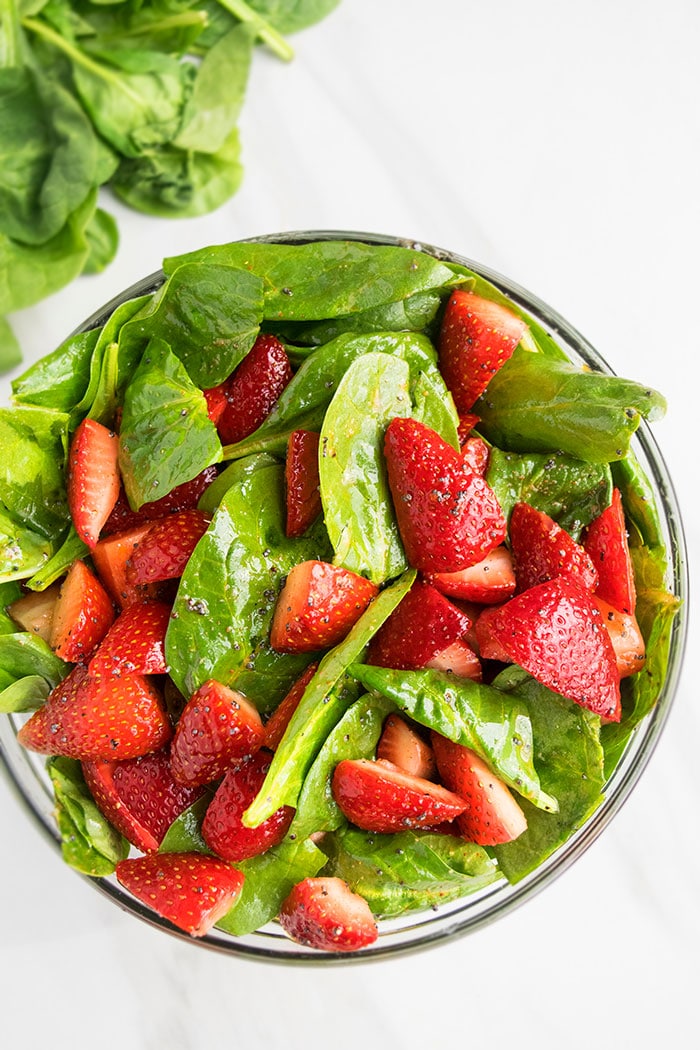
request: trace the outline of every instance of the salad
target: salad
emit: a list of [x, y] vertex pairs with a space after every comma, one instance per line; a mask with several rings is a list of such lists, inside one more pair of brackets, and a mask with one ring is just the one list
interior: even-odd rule
[[101, 326], [75, 334], [13, 382], [14, 405], [0, 410], [0, 710], [18, 718], [20, 744], [46, 758], [65, 861], [86, 875], [109, 876], [178, 929], [199, 937], [214, 927], [240, 938], [276, 919], [290, 938], [326, 952], [354, 952], [375, 942], [379, 922], [479, 893], [500, 879], [516, 884], [557, 851], [596, 809], [635, 728], [653, 708], [666, 675], [671, 627], [678, 603], [666, 586], [667, 555], [650, 485], [629, 444], [639, 423], [664, 413], [664, 397], [642, 384], [574, 365], [546, 330], [478, 273], [414, 247], [325, 239], [301, 243], [235, 242], [165, 260], [162, 284], [117, 306]]

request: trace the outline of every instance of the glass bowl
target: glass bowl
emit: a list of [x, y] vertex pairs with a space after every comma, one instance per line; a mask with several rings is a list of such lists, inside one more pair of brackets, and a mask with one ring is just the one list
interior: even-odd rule
[[[290, 941], [275, 922], [254, 933], [239, 938], [214, 930], [199, 940], [180, 932], [130, 895], [111, 877], [96, 879], [80, 876], [126, 911], [148, 923], [186, 941], [221, 953], [260, 960], [328, 964], [371, 960], [419, 950], [468, 933], [495, 921], [530, 899], [561, 874], [598, 838], [629, 796], [649, 760], [668, 717], [678, 683], [687, 629], [687, 556], [679, 509], [666, 466], [647, 425], [642, 421], [631, 445], [651, 484], [662, 525], [667, 553], [667, 587], [679, 600], [681, 606], [673, 622], [667, 675], [654, 709], [634, 731], [619, 762], [606, 785], [604, 801], [576, 833], [533, 872], [515, 885], [499, 880], [473, 895], [421, 912], [379, 922], [379, 937], [374, 944], [355, 954], [323, 952]], [[347, 231], [302, 231], [267, 235], [250, 240], [296, 244], [322, 240], [354, 240], [376, 245], [396, 245], [422, 250], [442, 260], [466, 266], [485, 278], [530, 315], [555, 339], [572, 361], [612, 375], [612, 370], [585, 338], [549, 306], [511, 280], [474, 261], [452, 252], [403, 238]], [[17, 743], [16, 732], [24, 717], [8, 716], [0, 719], [0, 753], [11, 784], [55, 849], [61, 846], [53, 815], [53, 797], [41, 756], [26, 751]], [[165, 279], [161, 270], [135, 283], [92, 315], [75, 331], [87, 331], [103, 324], [122, 302], [157, 290]]]

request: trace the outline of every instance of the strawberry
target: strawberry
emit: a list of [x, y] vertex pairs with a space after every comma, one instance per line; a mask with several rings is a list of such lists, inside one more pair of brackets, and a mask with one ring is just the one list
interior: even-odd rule
[[67, 496], [72, 519], [76, 530], [81, 539], [92, 549], [97, 542], [101, 530], [108, 518], [118, 498], [120, 486], [118, 463], [119, 440], [116, 434], [92, 419], [84, 419], [77, 428], [71, 441], [68, 463]]
[[58, 656], [67, 661], [74, 662], [87, 658], [103, 639], [114, 619], [114, 609], [111, 599], [98, 579], [82, 561], [76, 559], [61, 585], [54, 609], [50, 638], [50, 644]]
[[459, 572], [429, 574], [429, 580], [440, 592], [451, 597], [481, 604], [498, 604], [510, 598], [515, 593], [516, 581], [511, 554], [505, 546], [501, 545], [489, 552], [484, 559]]
[[209, 848], [223, 859], [237, 862], [256, 856], [282, 841], [286, 834], [295, 812], [291, 806], [283, 806], [255, 828], [243, 826], [242, 815], [260, 791], [272, 760], [271, 753], [259, 751], [238, 761], [229, 769], [208, 808], [202, 826], [202, 835]]
[[271, 627], [270, 642], [273, 649], [284, 652], [310, 652], [334, 646], [342, 640], [378, 592], [378, 587], [370, 581], [349, 570], [320, 561], [310, 560], [292, 567], [277, 601]]
[[476, 400], [486, 389], [492, 377], [511, 356], [527, 328], [524, 322], [504, 306], [462, 290], [456, 290], [451, 295], [445, 310], [439, 338], [439, 361], [440, 369], [460, 414], [469, 413]]
[[408, 723], [399, 714], [390, 714], [385, 720], [376, 751], [377, 758], [388, 762], [412, 776], [430, 780], [434, 779], [436, 771], [435, 761], [430, 747]]
[[612, 721], [619, 721], [621, 712], [619, 681], [614, 650], [599, 610], [592, 596], [572, 577], [560, 576], [517, 595], [501, 606], [487, 610], [475, 624], [482, 656], [486, 656], [489, 633], [514, 663], [521, 666], [547, 687], [575, 701], [584, 707]]
[[199, 510], [191, 509], [174, 513], [152, 524], [126, 563], [126, 580], [130, 585], [147, 584], [177, 578], [181, 576], [197, 544], [208, 528], [210, 517]]
[[598, 572], [598, 583], [595, 594], [621, 612], [634, 614], [636, 602], [636, 592], [633, 569], [630, 556], [621, 497], [619, 490], [614, 488], [611, 503], [588, 527], [584, 540], [584, 546], [591, 558]]
[[14, 622], [24, 631], [35, 635], [49, 643], [51, 635], [54, 611], [60, 588], [60, 584], [56, 582], [42, 591], [35, 592], [30, 591], [10, 604], [7, 608], [7, 612]]
[[454, 605], [430, 584], [418, 579], [394, 611], [375, 635], [370, 643], [366, 658], [366, 663], [398, 669], [415, 669], [424, 667], [435, 656], [464, 635], [470, 625], [469, 617]]
[[484, 660], [492, 660], [508, 664], [513, 662], [510, 654], [491, 631], [491, 624], [502, 606], [490, 606], [483, 609], [475, 622], [473, 631], [475, 644], [480, 656]]
[[524, 502], [514, 505], [510, 519], [510, 542], [518, 591], [524, 591], [531, 587], [563, 574], [573, 576], [585, 590], [594, 591], [597, 583], [598, 574], [588, 553], [562, 528], [547, 514]]
[[102, 675], [161, 674], [168, 672], [164, 650], [165, 639], [170, 617], [170, 606], [160, 601], [132, 605], [122, 611], [107, 633], [89, 665], [89, 673], [96, 677]]
[[454, 642], [432, 658], [425, 666], [429, 668], [439, 670], [476, 681], [482, 681], [482, 669], [480, 659], [468, 643], [461, 639]]
[[260, 334], [250, 351], [229, 379], [226, 397], [227, 403], [219, 419], [218, 429], [222, 444], [233, 444], [242, 440], [256, 430], [267, 417], [292, 376], [291, 364], [283, 344], [273, 335]]
[[364, 830], [382, 833], [390, 833], [415, 828], [434, 827], [442, 822], [451, 820], [465, 810], [467, 804], [456, 795], [429, 780], [408, 774], [385, 760], [345, 759], [336, 766], [332, 779], [332, 793], [339, 807], [350, 821]]
[[228, 379], [215, 387], [204, 390], [203, 392], [207, 405], [207, 411], [210, 419], [217, 427], [227, 406]]
[[458, 436], [461, 448], [468, 439], [472, 430], [480, 421], [480, 417], [470, 413], [459, 415], [458, 432]]
[[645, 662], [645, 643], [635, 615], [619, 611], [594, 594], [594, 602], [600, 611], [604, 625], [610, 637], [615, 654], [617, 667], [621, 679], [641, 670]]
[[263, 746], [272, 751], [276, 750], [297, 707], [309, 683], [317, 670], [318, 664], [313, 661], [296, 681], [265, 724], [265, 734]]
[[146, 523], [132, 529], [117, 533], [100, 540], [92, 552], [92, 558], [100, 578], [115, 601], [123, 608], [135, 603], [142, 603], [149, 599], [157, 599], [162, 589], [160, 584], [134, 585], [127, 581], [126, 566], [132, 555], [152, 527], [152, 523]]
[[172, 732], [159, 695], [149, 679], [137, 675], [108, 679], [91, 677], [84, 666], [79, 664], [49, 695], [44, 706], [35, 712], [18, 733], [18, 740], [27, 749], [50, 755], [62, 755], [80, 760], [103, 759], [119, 760], [131, 758], [157, 750], [166, 744]]
[[242, 889], [245, 875], [222, 860], [199, 853], [164, 853], [123, 860], [116, 865], [116, 878], [131, 894], [148, 907], [180, 929], [195, 937], [202, 936], [233, 907]]
[[336, 952], [352, 952], [372, 944], [377, 938], [377, 927], [368, 904], [364, 898], [352, 892], [344, 881], [335, 877], [309, 877], [297, 884], [281, 905], [279, 916], [280, 924], [289, 937], [303, 945], [322, 950]]
[[264, 731], [260, 717], [254, 706], [241, 694], [212, 679], [202, 684], [189, 700], [178, 722], [171, 749], [171, 766], [173, 775], [178, 782], [190, 786], [205, 784], [221, 778], [234, 760], [259, 750], [264, 738]]
[[455, 819], [462, 838], [483, 846], [492, 846], [512, 841], [520, 836], [527, 828], [527, 821], [521, 808], [504, 783], [493, 773], [482, 759], [468, 748], [453, 742], [433, 731], [431, 738], [437, 764], [442, 782], [468, 803], [465, 811]]
[[400, 533], [409, 563], [425, 573], [458, 571], [478, 562], [506, 537], [506, 523], [495, 496], [482, 477], [468, 470], [457, 452], [434, 431], [418, 421], [406, 418], [394, 418], [387, 428], [384, 448], [390, 486]]
[[123, 486], [116, 503], [102, 530], [103, 537], [161, 519], [170, 514], [185, 510], [196, 509], [201, 496], [216, 477], [218, 472], [216, 466], [209, 466], [192, 479], [172, 489], [170, 493], [152, 502], [146, 503], [137, 512], [131, 509]]
[[488, 467], [490, 455], [489, 447], [482, 438], [474, 436], [466, 439], [461, 446], [462, 460], [465, 465], [468, 469], [481, 476], [485, 476]]
[[83, 761], [82, 768], [86, 783], [98, 807], [113, 826], [142, 852], [154, 852], [158, 849], [168, 829], [174, 820], [200, 797], [203, 789], [184, 787], [175, 781], [170, 770], [168, 749], [166, 749], [132, 759], [118, 762], [102, 760]]
[[286, 488], [286, 536], [297, 537], [302, 535], [322, 511], [318, 462], [319, 434], [311, 431], [297, 430], [291, 433], [288, 440], [285, 474]]

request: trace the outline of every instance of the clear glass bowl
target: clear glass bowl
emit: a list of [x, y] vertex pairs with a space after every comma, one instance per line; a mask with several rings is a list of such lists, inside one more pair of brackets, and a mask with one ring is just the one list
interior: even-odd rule
[[[635, 730], [616, 769], [606, 785], [604, 802], [572, 837], [532, 873], [514, 886], [501, 880], [470, 896], [424, 912], [411, 913], [397, 919], [381, 921], [377, 942], [357, 954], [327, 953], [304, 947], [288, 939], [275, 922], [252, 934], [237, 938], [215, 930], [198, 940], [180, 932], [131, 896], [112, 878], [93, 879], [78, 875], [131, 914], [187, 942], [226, 954], [256, 958], [260, 960], [327, 964], [376, 959], [422, 949], [473, 931], [502, 917], [529, 899], [560, 875], [595, 841], [629, 796], [647, 764], [666, 722], [678, 683], [687, 629], [687, 556], [679, 508], [665, 464], [647, 425], [643, 421], [631, 444], [653, 488], [668, 553], [667, 587], [682, 603], [673, 624], [667, 677], [654, 709]], [[585, 338], [548, 305], [506, 277], [455, 253], [407, 239], [348, 231], [306, 231], [265, 235], [252, 241], [295, 243], [340, 239], [420, 249], [440, 259], [467, 266], [491, 282], [540, 323], [573, 361], [610, 374], [612, 370]], [[11, 716], [0, 719], [0, 753], [11, 782], [54, 848], [61, 849], [53, 814], [53, 799], [41, 756], [25, 751], [16, 741], [16, 732], [23, 719]], [[88, 318], [77, 331], [85, 331], [103, 325], [117, 306], [129, 299], [155, 291], [165, 279], [160, 271], [132, 285]]]

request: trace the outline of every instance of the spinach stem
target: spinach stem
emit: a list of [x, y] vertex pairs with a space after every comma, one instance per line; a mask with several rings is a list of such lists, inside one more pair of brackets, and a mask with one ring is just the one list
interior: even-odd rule
[[241, 21], [248, 24], [254, 29], [257, 36], [280, 58], [289, 62], [294, 56], [293, 49], [278, 31], [244, 0], [218, 0], [219, 4]]

